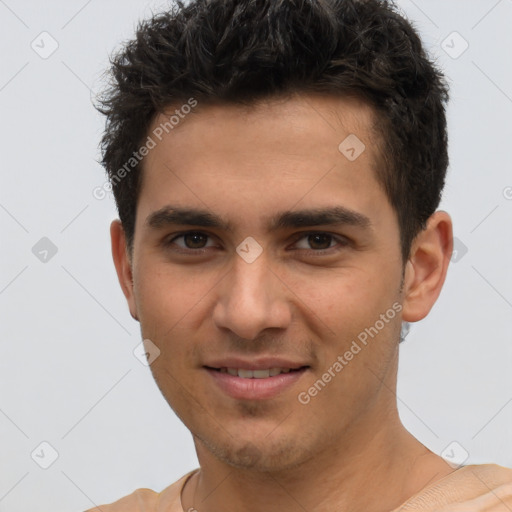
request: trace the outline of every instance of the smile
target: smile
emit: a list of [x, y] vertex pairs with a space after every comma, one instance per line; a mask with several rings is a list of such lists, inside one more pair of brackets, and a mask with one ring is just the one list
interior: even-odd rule
[[211, 367], [204, 367], [212, 379], [216, 389], [220, 390], [224, 394], [232, 398], [239, 400], [262, 400], [276, 397], [292, 387], [309, 369], [309, 365], [296, 368], [278, 367], [254, 369], [226, 367], [215, 368]]
[[248, 369], [236, 368], [229, 368], [224, 367], [220, 368], [212, 368], [222, 373], [227, 373], [230, 375], [248, 379], [252, 378], [259, 379], [267, 378], [271, 377], [276, 376], [282, 373], [288, 373], [292, 371], [297, 371], [301, 368], [296, 369], [286, 368], [273, 368], [252, 370]]

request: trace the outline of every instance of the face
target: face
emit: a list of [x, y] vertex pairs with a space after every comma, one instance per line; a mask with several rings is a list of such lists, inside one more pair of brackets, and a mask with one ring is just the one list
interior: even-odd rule
[[[355, 424], [368, 424], [385, 414], [390, 396], [382, 394], [382, 379], [394, 385], [400, 324], [402, 267], [398, 219], [376, 177], [378, 156], [372, 132], [372, 110], [360, 100], [308, 95], [246, 107], [200, 105], [159, 141], [146, 157], [139, 199], [131, 265], [133, 286], [127, 294], [132, 315], [140, 321], [143, 339], [149, 339], [160, 351], [150, 368], [166, 400], [202, 446], [219, 459], [235, 466], [265, 470], [296, 466], [334, 445], [344, 447]], [[169, 117], [155, 118], [150, 133]]]

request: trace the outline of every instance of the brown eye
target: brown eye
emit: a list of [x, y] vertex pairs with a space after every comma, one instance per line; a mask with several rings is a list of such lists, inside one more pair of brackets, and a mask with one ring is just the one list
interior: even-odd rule
[[308, 243], [310, 244], [311, 248], [319, 250], [325, 249], [329, 249], [334, 236], [326, 234], [320, 233], [318, 234], [308, 235]]
[[[211, 238], [208, 234], [205, 233], [192, 231], [180, 234], [165, 242], [164, 245], [167, 247], [177, 246], [177, 249], [172, 249], [178, 252], [188, 253], [192, 254], [205, 252], [209, 248], [213, 246], [213, 243], [206, 245]], [[179, 244], [177, 240], [183, 240]]]
[[183, 235], [183, 239], [187, 248], [192, 249], [196, 249], [203, 248], [205, 243], [206, 243], [207, 235], [200, 233], [191, 233]]
[[349, 245], [349, 241], [344, 237], [322, 232], [312, 232], [308, 233], [304, 233], [300, 238], [298, 238], [294, 245], [300, 250], [304, 250], [314, 255], [321, 255], [325, 253], [332, 253], [340, 250]]

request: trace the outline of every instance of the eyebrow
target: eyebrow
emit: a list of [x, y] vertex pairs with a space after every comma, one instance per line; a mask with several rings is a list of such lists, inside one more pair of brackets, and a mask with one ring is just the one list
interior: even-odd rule
[[[336, 206], [292, 211], [283, 211], [266, 218], [266, 225], [268, 232], [280, 229], [308, 227], [323, 225], [344, 225], [367, 229], [372, 227], [371, 220], [366, 216], [353, 210], [340, 206]], [[195, 208], [188, 208], [168, 205], [148, 215], [145, 223], [149, 228], [158, 229], [173, 225], [186, 225], [220, 229], [227, 231], [232, 231], [233, 227], [232, 223], [209, 211]]]

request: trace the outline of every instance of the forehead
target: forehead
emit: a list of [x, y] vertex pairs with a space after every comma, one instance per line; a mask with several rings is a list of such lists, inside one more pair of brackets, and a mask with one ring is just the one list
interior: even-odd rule
[[[316, 95], [303, 95], [263, 101], [249, 106], [219, 104], [202, 105], [199, 101], [195, 108], [180, 111], [180, 105], [174, 105], [154, 118], [149, 133], [156, 145], [145, 158], [139, 200], [141, 219], [169, 203], [213, 210], [221, 214], [231, 211], [253, 213], [252, 218], [268, 219], [270, 210], [282, 210], [295, 204], [303, 208], [338, 204], [354, 211], [367, 208], [366, 216], [380, 200], [386, 199], [375, 177], [378, 167], [378, 149], [373, 130], [374, 113], [371, 107], [361, 99]], [[168, 122], [172, 114], [174, 123]]]
[[180, 143], [187, 139], [201, 137], [201, 142], [206, 145], [214, 142], [216, 146], [222, 147], [225, 142], [240, 149], [252, 143], [265, 142], [268, 150], [274, 146], [278, 148], [285, 144], [289, 147], [303, 145], [305, 138], [309, 138], [314, 144], [314, 133], [324, 134], [329, 131], [334, 143], [350, 134], [357, 135], [368, 143], [366, 148], [373, 157], [378, 157], [377, 137], [374, 131], [375, 111], [367, 102], [357, 96], [342, 96], [316, 94], [297, 94], [273, 98], [266, 98], [249, 105], [243, 105], [228, 103], [203, 103], [195, 101], [196, 106], [192, 108], [188, 106], [189, 101], [181, 104], [177, 103], [154, 116], [150, 129], [151, 134], [156, 133], [157, 142]]

